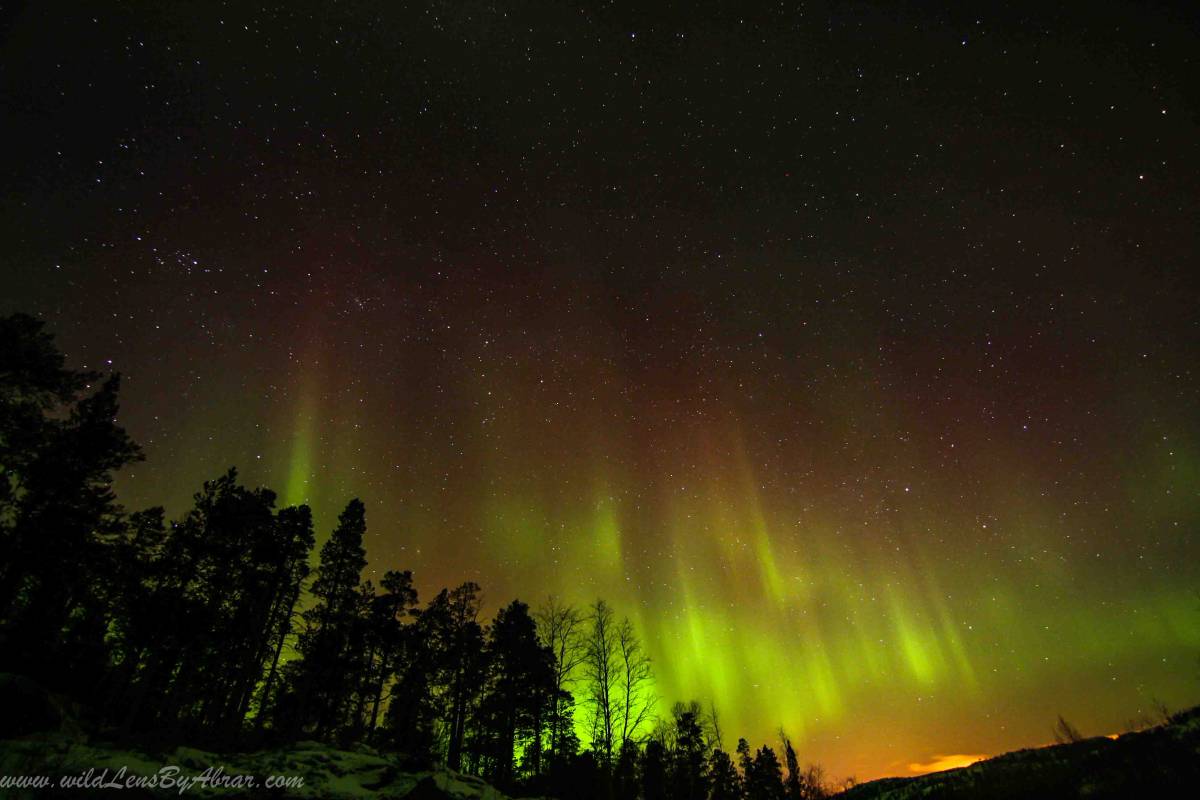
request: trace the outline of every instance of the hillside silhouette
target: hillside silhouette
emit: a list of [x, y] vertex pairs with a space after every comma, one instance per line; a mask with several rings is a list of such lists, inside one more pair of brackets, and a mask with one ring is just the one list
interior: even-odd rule
[[932, 798], [986, 800], [1005, 798], [1115, 798], [1190, 797], [1200, 784], [1200, 706], [1174, 714], [1162, 724], [1118, 736], [1089, 738], [1038, 748], [1019, 750], [977, 762], [973, 765], [911, 778], [887, 778], [865, 783], [837, 795], [840, 800], [908, 800], [912, 798]]

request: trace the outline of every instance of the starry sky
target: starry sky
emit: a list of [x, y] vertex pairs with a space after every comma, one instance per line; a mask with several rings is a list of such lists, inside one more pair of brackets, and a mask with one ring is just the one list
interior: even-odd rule
[[1008, 4], [1003, 12], [927, 3], [742, 4], [380, 3], [27, 3], [0, 8], [0, 122], [6, 141], [0, 184], [0, 309], [44, 316], [73, 364], [124, 373], [122, 419], [148, 457], [119, 477], [121, 501], [181, 513], [200, 483], [237, 464], [246, 482], [274, 487], [286, 503], [311, 502], [324, 533], [351, 496], [368, 504], [370, 571], [411, 567], [424, 594], [470, 579], [483, 584], [488, 612], [511, 598], [608, 599], [648, 640], [663, 700], [715, 701], [727, 736], [770, 742], [783, 724], [802, 754], [838, 776], [899, 774], [1047, 741], [1059, 712], [1088, 734], [1113, 733], [1162, 702], [1177, 708], [1200, 699], [1200, 441], [1196, 256], [1200, 249], [1196, 14], [1159, 3]]

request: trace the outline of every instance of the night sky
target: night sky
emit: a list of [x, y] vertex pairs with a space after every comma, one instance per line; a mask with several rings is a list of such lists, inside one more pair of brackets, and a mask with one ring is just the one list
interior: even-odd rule
[[351, 496], [368, 505], [370, 572], [410, 567], [424, 596], [469, 578], [484, 586], [486, 614], [516, 595], [534, 604], [552, 593], [581, 604], [603, 597], [634, 620], [653, 652], [664, 712], [674, 700], [716, 701], [727, 741], [773, 742], [782, 723], [802, 755], [837, 775], [907, 774], [948, 756], [992, 753], [1049, 742], [1059, 712], [1087, 734], [1114, 733], [1161, 701], [1175, 708], [1200, 700], [1200, 409], [1198, 28], [1195, 10], [1142, 3], [936, 11], [931, 3], [780, 4], [763, 13], [693, 4], [350, 3], [74, 3], [1, 7], [0, 309], [44, 316], [73, 365], [123, 372], [121, 420], [148, 455], [118, 480], [121, 502], [182, 513], [201, 482], [237, 464], [246, 483], [275, 487], [285, 503], [311, 502], [323, 536]]

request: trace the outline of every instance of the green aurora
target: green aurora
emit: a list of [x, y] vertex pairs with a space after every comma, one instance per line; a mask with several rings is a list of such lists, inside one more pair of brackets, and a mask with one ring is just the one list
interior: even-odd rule
[[[551, 594], [581, 606], [603, 597], [631, 618], [652, 652], [662, 712], [678, 699], [715, 704], [725, 736], [773, 742], [781, 725], [801, 746], [802, 755], [838, 775], [906, 774], [923, 763], [1044, 743], [1059, 712], [1091, 734], [1115, 732], [1156, 706], [1194, 702], [1200, 672], [1200, 585], [1184, 531], [1196, 520], [1196, 453], [1170, 435], [1161, 399], [1156, 423], [1124, 428], [1120, 449], [1110, 440], [1085, 459], [1034, 435], [995, 436], [996, 419], [949, 428], [893, 389], [885, 400], [870, 383], [831, 377], [823, 394], [757, 408], [758, 425], [743, 422], [738, 396], [694, 394], [688, 406], [630, 397], [631, 385], [593, 351], [587, 364], [548, 363], [553, 389], [532, 372], [485, 364], [484, 353], [505, 343], [478, 341], [480, 370], [463, 370], [451, 409], [407, 406], [402, 388], [386, 403], [354, 380], [338, 384], [330, 365], [346, 359], [315, 336], [288, 376], [296, 391], [277, 393], [284, 425], [231, 423], [224, 460], [214, 455], [202, 472], [150, 447], [150, 461], [122, 484], [122, 497], [136, 506], [169, 476], [178, 508], [201, 479], [236, 460], [247, 480], [283, 488], [281, 502], [311, 502], [325, 531], [350, 495], [368, 502], [370, 571], [412, 567], [425, 594], [469, 578], [483, 585], [489, 610], [515, 595], [535, 604]], [[1093, 400], [1089, 424], [1075, 427], [1080, 448], [1131, 409], [1111, 397]], [[573, 370], [602, 376], [582, 395], [574, 391]], [[742, 407], [751, 402], [751, 377], [728, 375], [726, 385], [743, 385]], [[606, 340], [602, 328], [575, 340], [586, 349]], [[436, 443], [420, 430], [449, 430], [448, 441]], [[128, 389], [127, 408], [139, 405], [136, 383]]]

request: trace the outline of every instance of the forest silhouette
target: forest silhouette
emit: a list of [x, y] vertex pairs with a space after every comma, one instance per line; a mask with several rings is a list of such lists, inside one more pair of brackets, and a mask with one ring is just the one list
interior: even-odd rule
[[[803, 768], [782, 729], [778, 748], [738, 740], [732, 757], [726, 750], [717, 710], [696, 702], [675, 704], [664, 714], [654, 693], [653, 666], [632, 624], [602, 599], [583, 609], [550, 598], [535, 609], [516, 599], [482, 620], [480, 587], [468, 581], [421, 603], [410, 570], [387, 570], [377, 584], [364, 579], [366, 507], [351, 499], [317, 553], [312, 511], [305, 505], [278, 508], [274, 491], [241, 485], [235, 469], [204, 483], [186, 514], [169, 522], [161, 507], [129, 512], [120, 506], [111, 485], [116, 471], [143, 458], [140, 448], [117, 422], [120, 376], [70, 369], [41, 321], [19, 313], [0, 320], [0, 671], [28, 677], [79, 704], [87, 724], [116, 741], [185, 743], [226, 752], [314, 739], [343, 749], [366, 743], [417, 768], [436, 764], [484, 778], [503, 790], [576, 798], [668, 800], [799, 800], [828, 794], [820, 768]], [[23, 734], [17, 718], [3, 735]]]

